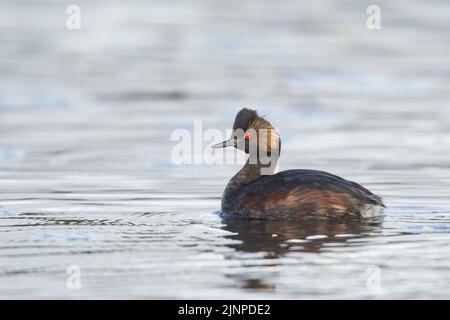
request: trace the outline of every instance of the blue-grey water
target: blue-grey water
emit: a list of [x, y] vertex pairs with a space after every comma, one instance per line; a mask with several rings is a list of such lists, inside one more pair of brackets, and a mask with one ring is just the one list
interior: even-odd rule
[[[3, 0], [0, 4], [0, 298], [125, 298], [186, 298], [389, 299], [450, 298], [450, 4], [446, 1], [376, 1], [381, 10], [381, 30], [369, 30], [366, 25], [368, 1], [161, 1], [76, 1], [81, 9], [81, 30], [66, 29], [67, 7], [73, 1]], [[285, 222], [223, 221], [219, 215], [221, 194], [228, 180], [241, 165], [175, 164], [171, 158], [173, 130], [183, 128], [193, 131], [194, 121], [202, 121], [203, 127], [225, 130], [231, 126], [236, 111], [242, 106], [255, 107], [281, 131], [283, 146], [280, 169], [303, 168], [326, 170], [359, 182], [383, 197], [388, 207], [385, 218], [379, 224], [310, 224]], [[80, 287], [70, 285], [76, 274]]]

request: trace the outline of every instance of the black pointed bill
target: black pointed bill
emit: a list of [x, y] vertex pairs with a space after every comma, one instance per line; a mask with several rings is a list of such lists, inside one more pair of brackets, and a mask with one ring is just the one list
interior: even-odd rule
[[232, 138], [227, 140], [226, 140], [220, 143], [212, 145], [211, 147], [214, 148], [223, 148], [231, 146], [234, 146], [234, 139]]

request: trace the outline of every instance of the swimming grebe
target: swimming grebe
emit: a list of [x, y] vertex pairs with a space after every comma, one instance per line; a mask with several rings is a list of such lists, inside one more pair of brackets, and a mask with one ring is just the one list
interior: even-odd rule
[[260, 219], [309, 218], [320, 219], [339, 218], [369, 218], [379, 216], [383, 211], [384, 205], [381, 198], [375, 195], [365, 188], [356, 183], [326, 172], [313, 170], [288, 170], [274, 174], [281, 148], [281, 141], [278, 131], [265, 119], [254, 110], [244, 108], [237, 113], [233, 127], [232, 138], [211, 147], [218, 148], [233, 146], [249, 154], [249, 158], [242, 169], [230, 180], [224, 191], [221, 205], [223, 213], [235, 216]]

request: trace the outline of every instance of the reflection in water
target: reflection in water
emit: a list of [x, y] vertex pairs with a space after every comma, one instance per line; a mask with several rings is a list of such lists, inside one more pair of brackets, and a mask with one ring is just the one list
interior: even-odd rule
[[355, 221], [343, 223], [330, 222], [326, 221], [305, 221], [301, 220], [281, 221], [268, 221], [250, 220], [226, 218], [222, 221], [227, 225], [223, 228], [236, 234], [230, 237], [242, 243], [231, 246], [238, 250], [245, 252], [263, 252], [267, 253], [267, 258], [275, 258], [287, 253], [295, 251], [318, 253], [325, 243], [345, 243], [348, 238], [366, 237], [376, 232], [381, 229], [381, 221], [359, 222]]
[[[325, 244], [330, 245], [345, 245], [348, 238], [359, 238], [368, 237], [376, 233], [381, 232], [382, 224], [380, 220], [373, 220], [369, 222], [359, 222], [355, 221], [338, 223], [329, 221], [307, 221], [301, 220], [267, 221], [227, 218], [222, 220], [225, 225], [224, 229], [233, 233], [233, 235], [229, 237], [235, 240], [240, 240], [238, 244], [228, 245], [242, 253], [264, 253], [263, 259], [271, 259], [272, 263], [263, 265], [268, 266], [277, 266], [283, 264], [277, 260], [289, 253], [296, 252], [319, 253]], [[276, 284], [267, 278], [265, 274], [251, 277], [245, 277], [240, 274], [236, 274], [232, 276], [240, 283], [240, 287], [244, 289], [257, 290], [260, 292], [272, 293], [276, 291]], [[253, 267], [251, 264], [247, 267]]]

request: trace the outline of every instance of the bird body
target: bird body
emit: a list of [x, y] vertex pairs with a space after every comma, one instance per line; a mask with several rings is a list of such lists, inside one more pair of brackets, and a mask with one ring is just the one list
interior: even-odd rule
[[[383, 212], [384, 205], [381, 198], [357, 183], [323, 171], [298, 169], [294, 170], [288, 170], [277, 173], [274, 172], [279, 157], [281, 146], [279, 135], [269, 122], [258, 115], [256, 111], [244, 108], [237, 115], [233, 129], [236, 133], [228, 140], [214, 146], [219, 147], [233, 146], [250, 154], [249, 159], [244, 166], [230, 181], [225, 189], [222, 199], [222, 212], [234, 216], [259, 219], [311, 218], [315, 219], [370, 218], [378, 216]], [[262, 162], [261, 151], [265, 152], [270, 156], [272, 163]], [[251, 142], [258, 146], [256, 154], [251, 154]], [[263, 138], [260, 134], [264, 131]]]

